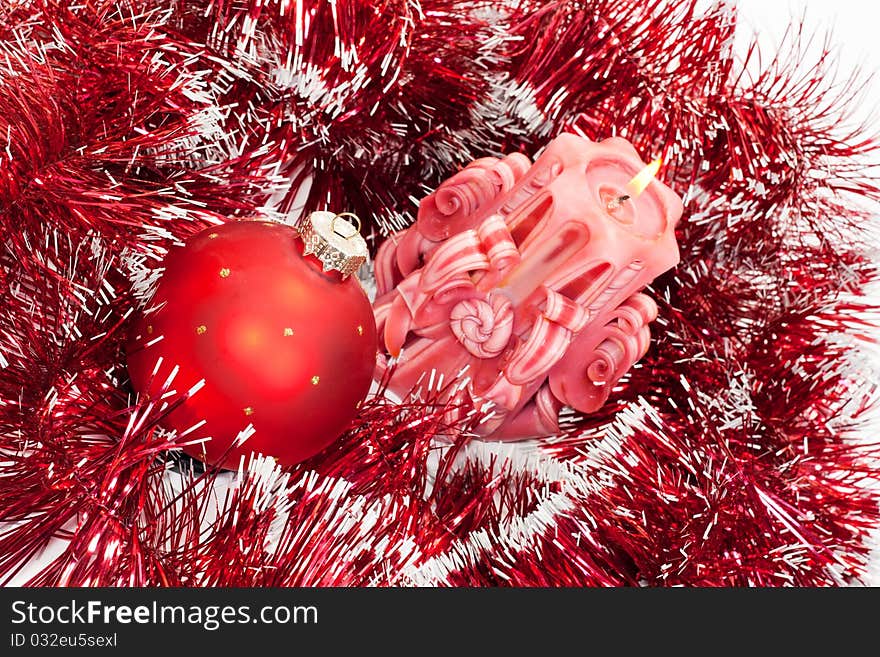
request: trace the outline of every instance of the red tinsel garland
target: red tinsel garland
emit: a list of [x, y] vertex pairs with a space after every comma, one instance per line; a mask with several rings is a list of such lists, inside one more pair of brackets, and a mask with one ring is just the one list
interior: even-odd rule
[[[878, 189], [860, 173], [876, 142], [843, 124], [856, 82], [834, 86], [819, 65], [803, 66], [798, 37], [753, 80], [730, 53], [737, 16], [725, 3], [700, 13], [695, 0], [557, 2], [430, 0], [415, 2], [204, 0], [95, 0], [74, 5], [58, 0], [32, 0], [0, 8], [0, 520], [0, 580], [43, 585], [818, 585], [850, 582], [864, 574], [867, 532], [878, 525], [876, 446], [855, 439], [878, 388], [858, 349], [873, 326], [861, 293], [876, 274], [865, 247], [877, 235], [857, 200], [878, 198]], [[286, 473], [261, 457], [238, 465], [237, 474], [206, 472], [174, 449], [180, 441], [158, 430], [163, 413], [132, 398], [121, 347], [132, 313], [150, 289], [168, 246], [207, 225], [242, 216], [332, 206], [373, 218], [374, 238], [411, 221], [417, 199], [466, 160], [503, 151], [534, 152], [548, 137], [572, 124], [592, 138], [623, 134], [647, 156], [665, 155], [665, 180], [684, 195], [688, 206], [679, 233], [683, 263], [652, 286], [661, 308], [652, 349], [596, 416], [566, 418], [564, 434], [538, 444], [496, 445], [470, 440], [475, 415], [454, 425], [430, 389], [399, 405], [377, 398], [365, 404], [355, 426], [326, 452]], [[35, 570], [31, 562], [51, 540], [58, 556]]]

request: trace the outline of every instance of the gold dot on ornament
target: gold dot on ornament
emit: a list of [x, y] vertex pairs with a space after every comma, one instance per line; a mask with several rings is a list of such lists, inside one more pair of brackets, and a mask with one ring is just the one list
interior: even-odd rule
[[315, 375], [311, 377], [311, 381], [312, 385], [318, 385], [320, 378], [318, 375]]
[[208, 236], [209, 239], [214, 239], [218, 237], [218, 234], [214, 232], [215, 233], [210, 233]]
[[358, 325], [356, 330], [357, 330], [358, 335], [361, 336], [364, 334], [364, 330], [362, 325]]
[[196, 329], [197, 336], [198, 335], [202, 335], [207, 332], [207, 327], [204, 325], [199, 325]]
[[220, 277], [225, 278], [229, 276], [230, 274], [230, 269], [225, 267], [221, 269], [219, 273]]
[[293, 329], [289, 327], [285, 327], [283, 331], [283, 335], [286, 337], [292, 336], [294, 333]]
[[152, 335], [154, 330], [152, 325], [147, 325], [146, 329], [146, 333], [149, 335]]
[[253, 415], [254, 411], [253, 407], [248, 406], [250, 407], [245, 407], [243, 410], [244, 415], [249, 416]]

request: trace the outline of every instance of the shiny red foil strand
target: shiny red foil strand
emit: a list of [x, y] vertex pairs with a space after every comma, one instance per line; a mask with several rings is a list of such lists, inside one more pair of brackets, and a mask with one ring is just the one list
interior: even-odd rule
[[[724, 5], [700, 14], [691, 0], [565, 2], [508, 4], [450, 2], [394, 4], [345, 3], [334, 24], [324, 3], [301, 3], [315, 27], [297, 44], [297, 20], [262, 2], [95, 2], [82, 7], [46, 0], [3, 10], [0, 85], [0, 172], [0, 288], [0, 519], [0, 579], [8, 581], [54, 537], [67, 542], [60, 555], [28, 578], [33, 585], [819, 585], [855, 582], [864, 572], [867, 533], [877, 525], [876, 448], [856, 439], [878, 390], [857, 348], [876, 328], [859, 294], [877, 275], [866, 254], [877, 228], [853, 200], [877, 198], [876, 186], [860, 172], [876, 141], [842, 122], [855, 101], [853, 80], [833, 88], [824, 62], [803, 62], [799, 26], [764, 72], [750, 78], [729, 51], [737, 15]], [[186, 440], [159, 432], [163, 411], [132, 399], [122, 363], [121, 341], [166, 247], [209, 223], [291, 208], [298, 183], [312, 179], [304, 206], [356, 209], [383, 231], [409, 222], [417, 198], [470, 158], [509, 149], [532, 152], [565, 125], [596, 138], [621, 133], [647, 156], [665, 155], [664, 177], [685, 195], [688, 209], [679, 231], [683, 263], [651, 286], [661, 306], [656, 342], [599, 413], [585, 419], [568, 413], [563, 434], [535, 446], [498, 447], [470, 440], [477, 415], [440, 404], [436, 391], [426, 390], [399, 405], [378, 399], [367, 402], [350, 431], [322, 455], [285, 473], [265, 459], [226, 464], [239, 474], [203, 470], [173, 448]]]

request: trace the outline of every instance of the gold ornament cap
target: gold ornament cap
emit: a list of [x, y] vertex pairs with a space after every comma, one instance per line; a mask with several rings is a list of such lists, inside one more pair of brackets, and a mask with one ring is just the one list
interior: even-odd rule
[[344, 279], [355, 273], [367, 259], [368, 251], [366, 243], [360, 233], [361, 224], [359, 218], [351, 213], [336, 213], [325, 211], [316, 211], [303, 218], [296, 227], [304, 244], [304, 255], [313, 255], [320, 260], [324, 271], [335, 270], [341, 273]]

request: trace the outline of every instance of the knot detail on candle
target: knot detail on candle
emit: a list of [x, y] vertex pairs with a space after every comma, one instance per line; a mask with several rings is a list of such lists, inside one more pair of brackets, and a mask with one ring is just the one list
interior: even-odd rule
[[586, 370], [588, 379], [596, 386], [603, 386], [612, 380], [615, 372], [624, 361], [626, 351], [625, 346], [618, 341], [613, 339], [606, 339], [597, 347], [594, 356], [594, 360], [588, 364]]
[[478, 230], [479, 239], [493, 269], [500, 271], [507, 271], [511, 266], [520, 262], [521, 257], [504, 218], [497, 214], [491, 216], [481, 224]]
[[506, 376], [513, 383], [522, 385], [547, 373], [565, 353], [575, 333], [581, 330], [589, 321], [589, 314], [585, 309], [549, 288], [544, 288], [545, 299], [543, 312], [538, 316], [527, 339], [516, 350], [506, 367]]
[[450, 323], [452, 331], [460, 343], [474, 356], [485, 359], [495, 357], [502, 353], [510, 341], [513, 329], [513, 313], [510, 301], [501, 296], [496, 295], [489, 300], [475, 298], [462, 300], [453, 307], [450, 313]]

